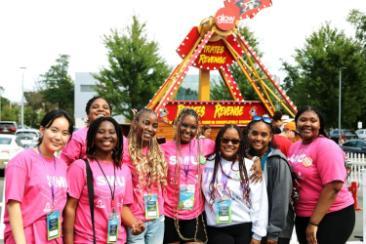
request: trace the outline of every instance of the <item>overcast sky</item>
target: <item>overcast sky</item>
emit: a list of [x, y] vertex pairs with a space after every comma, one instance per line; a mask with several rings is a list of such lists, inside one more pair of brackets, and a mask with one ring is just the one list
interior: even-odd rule
[[[223, 0], [135, 0], [131, 1], [123, 0], [5, 0], [0, 2], [0, 84], [5, 90], [4, 95], [14, 101], [20, 101], [22, 73], [21, 67], [26, 67], [24, 80], [26, 90], [34, 89], [36, 81], [40, 75], [46, 72], [60, 54], [70, 54], [70, 64], [69, 69], [70, 75], [74, 78], [75, 72], [97, 72], [102, 67], [107, 65], [106, 58], [106, 50], [103, 44], [103, 35], [109, 34], [111, 29], [117, 29], [123, 31], [131, 22], [132, 16], [136, 15], [141, 21], [145, 22], [148, 38], [159, 42], [160, 54], [172, 67], [179, 63], [180, 59], [175, 50], [192, 27], [199, 24], [202, 19], [215, 14], [216, 10], [223, 6]], [[353, 28], [347, 23], [346, 18], [350, 10], [354, 8], [366, 13], [366, 0], [272, 0], [274, 5], [263, 10], [251, 20], [244, 20], [242, 24], [248, 25], [259, 41], [259, 48], [263, 53], [263, 62], [274, 76], [283, 77], [283, 72], [280, 71], [282, 60], [291, 61], [295, 49], [303, 47], [305, 38], [318, 29], [328, 21], [335, 27], [345, 31], [347, 35], [353, 35]]]

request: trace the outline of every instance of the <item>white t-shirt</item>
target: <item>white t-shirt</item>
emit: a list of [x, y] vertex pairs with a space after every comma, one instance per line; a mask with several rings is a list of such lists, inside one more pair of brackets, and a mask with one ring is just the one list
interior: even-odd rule
[[[248, 205], [243, 196], [244, 190], [240, 182], [239, 165], [238, 161], [233, 164], [225, 159], [221, 159], [221, 168], [218, 164], [215, 183], [215, 202], [220, 200], [229, 199], [231, 202], [231, 219], [230, 223], [216, 223], [216, 211], [211, 198], [210, 184], [213, 176], [214, 166], [214, 160], [208, 160], [206, 164], [202, 178], [202, 189], [205, 199], [205, 209], [207, 217], [207, 224], [210, 226], [221, 227], [238, 224], [252, 222], [252, 226], [253, 238], [260, 240], [262, 236], [266, 236], [266, 232], [268, 220], [268, 204], [266, 188], [264, 180], [258, 183], [249, 183], [250, 194], [249, 195], [251, 206]], [[245, 158], [245, 164], [248, 175], [250, 178], [253, 161]]]

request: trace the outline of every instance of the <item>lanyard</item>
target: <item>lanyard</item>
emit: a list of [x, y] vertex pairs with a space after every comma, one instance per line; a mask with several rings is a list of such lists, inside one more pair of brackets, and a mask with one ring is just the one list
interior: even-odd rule
[[[54, 209], [55, 197], [55, 192], [54, 185], [53, 180], [54, 182], [54, 176], [56, 175], [56, 171], [57, 169], [55, 156], [53, 156], [53, 160], [54, 170], [55, 175], [50, 175], [52, 176], [50, 180], [50, 184], [52, 200], [52, 209]], [[46, 165], [45, 159], [41, 152], [39, 148], [39, 145], [37, 148], [38, 152], [44, 160], [42, 160], [45, 165], [46, 169], [47, 167], [47, 163]]]
[[105, 173], [98, 160], [96, 159], [95, 159], [107, 183], [110, 190], [112, 200], [111, 205], [113, 213], [115, 210], [115, 201], [114, 203], [115, 189], [116, 173], [115, 168], [116, 168], [114, 164], [113, 163], [114, 174], [113, 187], [113, 191], [112, 188]]

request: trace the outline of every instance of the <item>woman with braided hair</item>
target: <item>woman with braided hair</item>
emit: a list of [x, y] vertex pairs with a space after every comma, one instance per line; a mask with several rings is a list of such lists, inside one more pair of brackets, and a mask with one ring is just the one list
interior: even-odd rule
[[215, 151], [208, 158], [202, 177], [202, 188], [205, 198], [205, 209], [207, 220], [208, 244], [219, 244], [223, 243], [228, 244], [260, 244], [262, 237], [266, 236], [268, 207], [266, 186], [263, 180], [255, 182], [249, 180], [253, 172], [251, 169], [253, 161], [247, 158], [245, 144], [242, 134], [237, 125], [225, 125], [219, 132], [216, 138], [215, 147]]
[[165, 228], [164, 243], [187, 243], [191, 242], [200, 243], [207, 242], [207, 236], [202, 214], [204, 207], [204, 199], [201, 190], [201, 178], [203, 169], [206, 162], [205, 156], [212, 153], [214, 148], [214, 141], [207, 139], [197, 139], [197, 135], [199, 123], [199, 115], [192, 109], [182, 109], [175, 121], [176, 134], [174, 140], [169, 141], [161, 146], [164, 152], [168, 170], [167, 177], [167, 185], [165, 189], [164, 196]]
[[133, 235], [129, 229], [128, 233], [128, 243], [153, 244], [159, 244], [163, 242], [164, 230], [164, 212], [163, 205], [164, 203], [162, 190], [166, 183], [166, 165], [164, 155], [161, 150], [155, 137], [158, 126], [157, 115], [152, 110], [144, 108], [136, 113], [132, 122], [128, 138], [128, 150], [124, 155], [124, 161], [131, 169], [134, 188], [133, 192], [134, 198], [134, 202], [131, 206], [132, 213], [140, 220], [144, 222], [145, 229], [140, 235]]

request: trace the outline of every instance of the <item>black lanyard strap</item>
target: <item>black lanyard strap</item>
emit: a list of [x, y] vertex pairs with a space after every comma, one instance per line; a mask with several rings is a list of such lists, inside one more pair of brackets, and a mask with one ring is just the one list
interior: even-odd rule
[[105, 173], [98, 160], [96, 158], [96, 161], [107, 183], [110, 190], [112, 201], [112, 207], [114, 212], [115, 203], [114, 205], [114, 201], [115, 191], [116, 173], [116, 169], [114, 168], [116, 168], [114, 164], [113, 165], [114, 172], [113, 187], [113, 191], [112, 188]]

